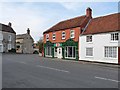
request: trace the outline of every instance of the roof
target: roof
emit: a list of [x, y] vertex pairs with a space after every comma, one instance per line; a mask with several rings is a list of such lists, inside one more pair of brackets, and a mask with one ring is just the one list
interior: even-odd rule
[[16, 35], [16, 39], [23, 39], [27, 37], [29, 35], [30, 37], [30, 40], [31, 38], [34, 42], [34, 40], [31, 36], [32, 35], [26, 34], [28, 33], [24, 34], [20, 34]]
[[120, 23], [120, 18], [118, 18], [118, 15], [120, 17], [120, 13], [114, 13], [116, 14], [106, 15], [108, 16], [103, 16], [91, 19], [91, 20], [85, 31], [81, 34], [85, 35], [88, 34], [93, 34], [104, 33], [109, 32], [120, 31], [120, 27], [118, 27], [118, 23]]
[[[16, 35], [16, 33], [13, 29], [13, 28], [7, 25], [3, 24], [0, 23], [0, 26], [2, 26], [2, 31], [6, 32], [15, 33]], [[0, 29], [1, 29], [1, 28], [0, 27]]]
[[60, 22], [55, 25], [49, 29], [44, 32], [43, 31], [43, 35], [45, 33], [56, 31], [67, 29], [76, 27], [80, 27], [81, 24], [82, 26], [82, 24], [86, 18], [90, 18], [91, 17], [86, 17], [86, 15], [82, 15], [84, 16], [81, 16], [70, 19], [63, 21]]

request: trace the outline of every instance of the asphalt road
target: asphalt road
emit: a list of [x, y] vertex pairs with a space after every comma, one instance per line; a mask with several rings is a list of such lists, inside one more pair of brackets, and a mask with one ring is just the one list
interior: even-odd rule
[[55, 58], [56, 59], [50, 58], [46, 58], [40, 57], [37, 55], [32, 55], [24, 54], [26, 55], [18, 54], [13, 55], [9, 54], [4, 54], [2, 58], [2, 87], [5, 88], [118, 88], [118, 85], [120, 82], [118, 78], [118, 68], [107, 67], [93, 64], [80, 62], [68, 61]]

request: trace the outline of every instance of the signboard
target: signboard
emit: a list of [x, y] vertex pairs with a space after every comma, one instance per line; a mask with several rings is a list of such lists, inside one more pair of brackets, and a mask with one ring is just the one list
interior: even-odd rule
[[63, 45], [59, 43], [55, 43], [54, 46], [57, 47], [59, 47]]

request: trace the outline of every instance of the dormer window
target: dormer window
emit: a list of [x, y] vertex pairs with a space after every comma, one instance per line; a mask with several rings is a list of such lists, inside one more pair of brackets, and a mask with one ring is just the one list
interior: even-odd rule
[[119, 39], [119, 33], [112, 33], [111, 36], [111, 41], [118, 41]]
[[49, 34], [46, 34], [46, 41], [49, 41]]
[[53, 40], [57, 39], [56, 38], [56, 34], [54, 32], [53, 34]]
[[86, 36], [86, 42], [92, 42], [92, 36]]
[[76, 31], [72, 30], [70, 32], [70, 38], [74, 38], [75, 36], [75, 32]]
[[64, 30], [62, 33], [62, 39], [65, 39], [66, 35]]

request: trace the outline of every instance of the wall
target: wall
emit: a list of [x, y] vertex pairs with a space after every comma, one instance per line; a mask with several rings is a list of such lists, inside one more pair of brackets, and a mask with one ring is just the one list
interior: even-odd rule
[[[3, 34], [3, 50], [4, 52], [8, 52], [8, 44], [11, 44], [11, 48], [14, 48], [15, 50], [16, 46], [15, 42], [16, 38], [16, 34], [7, 32], [2, 32]], [[8, 40], [8, 36], [11, 35], [12, 36], [11, 41]]]
[[[104, 57], [104, 46], [118, 46], [118, 42], [111, 42], [110, 39], [111, 36], [110, 33], [104, 33], [100, 34], [95, 34], [91, 36], [93, 36], [92, 39], [93, 37], [93, 42], [91, 43], [86, 42], [86, 35], [79, 37], [79, 49], [80, 47], [79, 52], [79, 60], [94, 61], [101, 62], [114, 63], [118, 63], [118, 58], [115, 59], [107, 58]], [[86, 57], [86, 47], [93, 47], [93, 57]]]
[[[77, 28], [73, 28], [64, 30], [57, 31], [55, 32], [56, 34], [56, 40], [52, 40], [52, 36], [53, 32], [45, 33], [44, 36], [44, 43], [46, 43], [46, 34], [49, 34], [49, 41], [51, 41], [53, 43], [61, 42], [65, 42], [66, 40], [70, 39], [70, 30], [75, 30], [75, 38], [72, 40], [77, 41], [78, 41], [80, 33], [80, 27], [75, 27]], [[65, 31], [66, 33], [66, 38], [64, 39], [62, 39], [62, 31]]]

